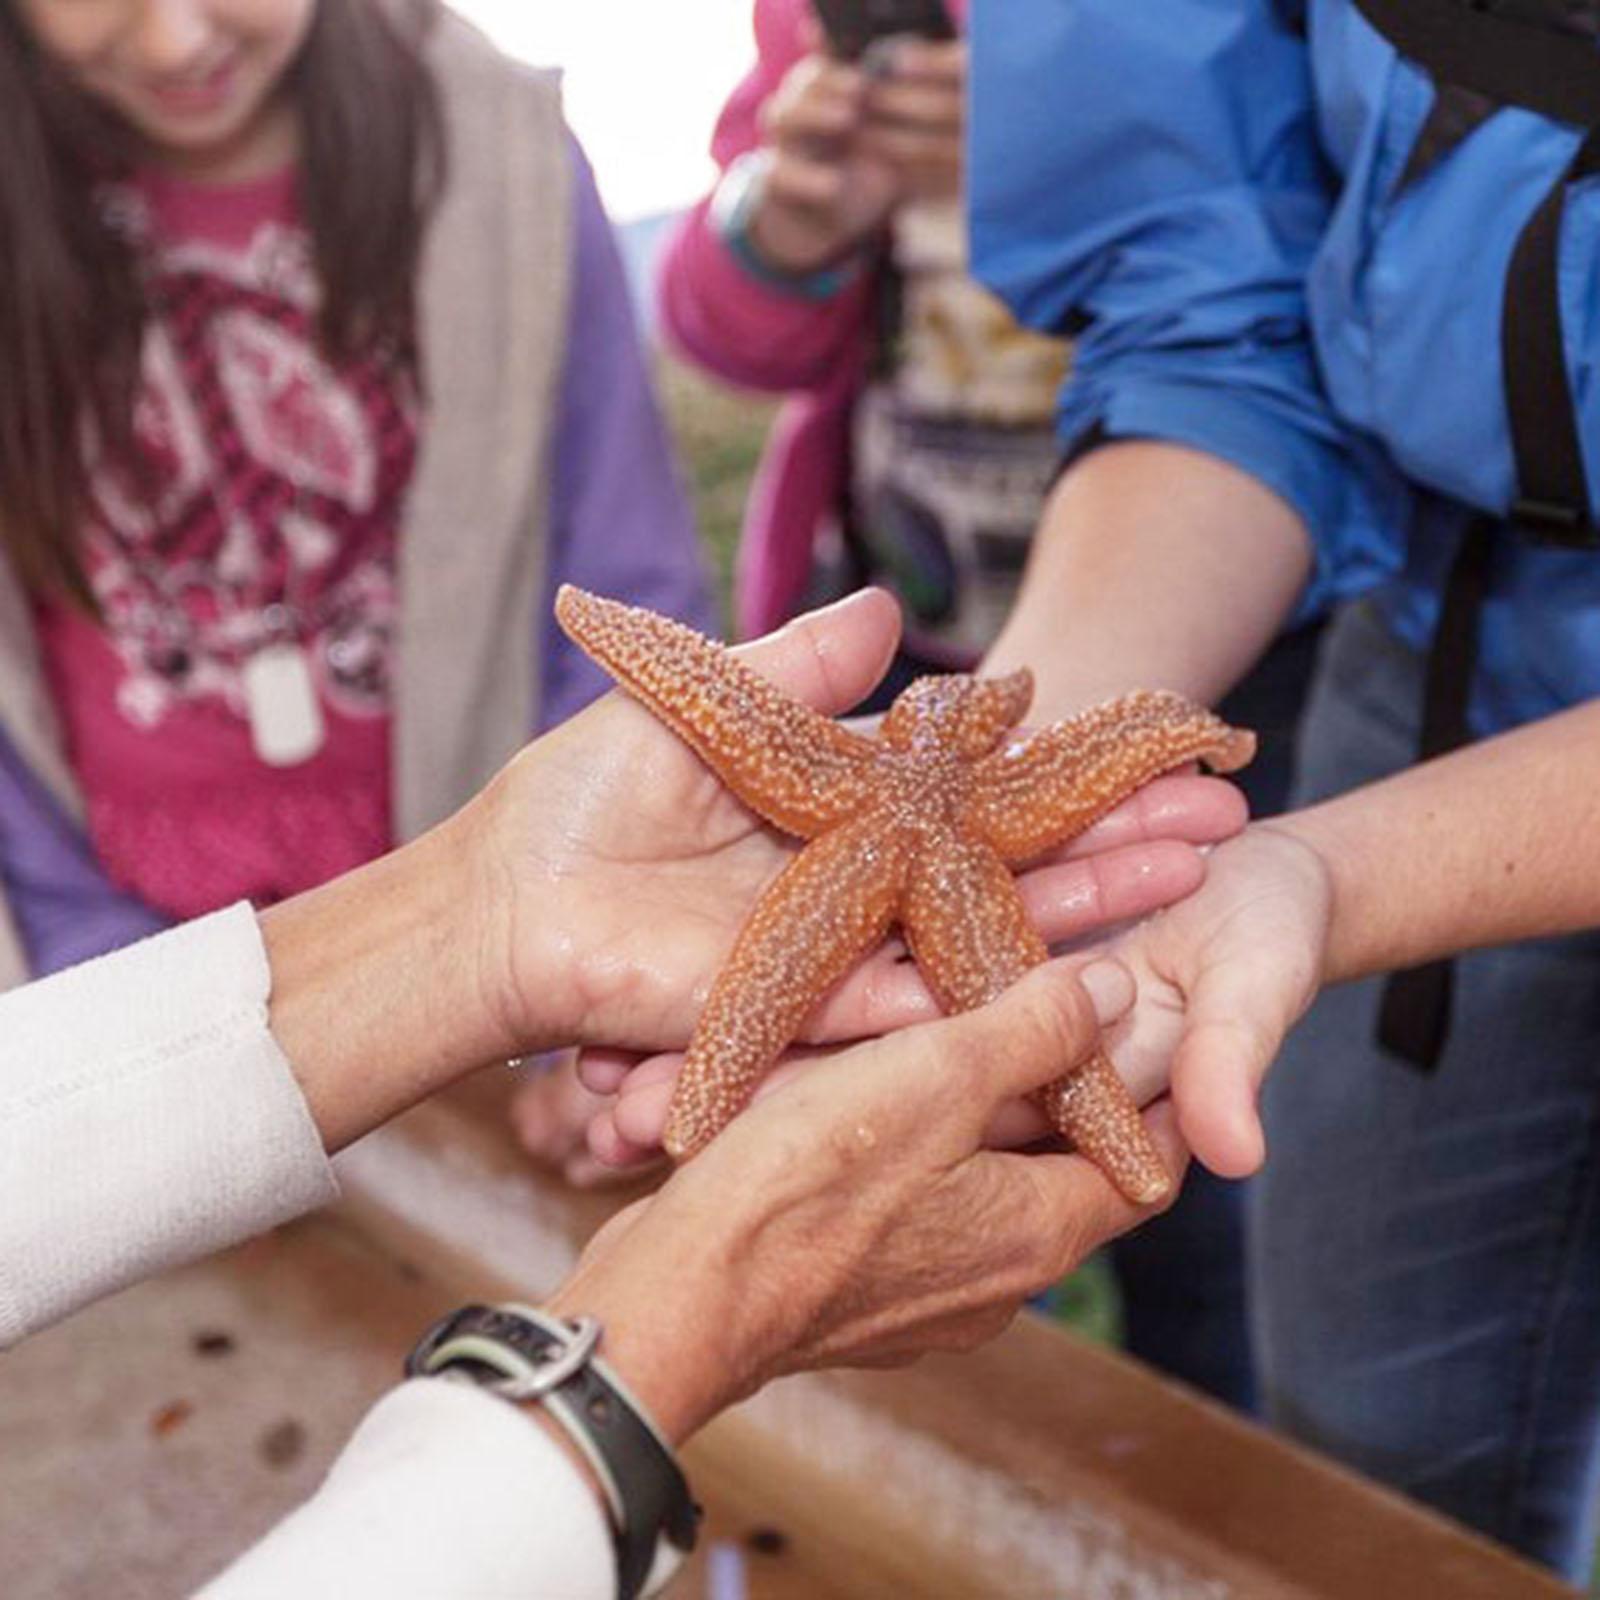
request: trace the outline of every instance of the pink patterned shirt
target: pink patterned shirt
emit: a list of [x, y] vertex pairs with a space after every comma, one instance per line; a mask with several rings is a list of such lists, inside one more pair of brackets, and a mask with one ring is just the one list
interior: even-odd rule
[[[86, 803], [91, 842], [111, 880], [172, 917], [191, 917], [243, 897], [265, 904], [323, 881], [389, 848], [389, 711], [398, 523], [416, 452], [417, 406], [412, 383], [379, 355], [333, 371], [319, 354], [313, 332], [319, 295], [307, 236], [298, 223], [291, 174], [243, 185], [209, 189], [147, 176], [112, 200], [149, 255], [153, 315], [146, 335], [134, 433], [149, 475], [140, 493], [89, 444], [92, 508], [83, 550], [104, 625], [58, 603], [40, 604], [38, 619], [45, 666]], [[270, 765], [258, 755], [248, 712], [246, 666], [262, 650], [286, 642], [302, 652], [325, 730], [319, 749], [295, 765]]]

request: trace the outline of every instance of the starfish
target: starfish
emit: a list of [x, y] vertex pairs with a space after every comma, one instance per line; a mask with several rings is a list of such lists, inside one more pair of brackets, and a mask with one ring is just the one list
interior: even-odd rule
[[[803, 705], [747, 668], [725, 647], [654, 613], [562, 586], [555, 607], [562, 629], [622, 686], [686, 742], [742, 802], [775, 828], [808, 841], [759, 898], [708, 994], [671, 1101], [663, 1144], [676, 1160], [693, 1155], [739, 1112], [822, 995], [898, 924], [923, 978], [947, 1013], [986, 1004], [1049, 953], [1027, 916], [1011, 871], [1077, 836], [1151, 778], [1200, 758], [1220, 772], [1244, 766], [1254, 752], [1254, 738], [1172, 692], [1138, 691], [1007, 742], [1032, 700], [1032, 675], [1026, 669], [993, 679], [956, 675], [920, 678], [896, 699], [873, 739]], [[1104, 1051], [1100, 1051], [1034, 1096], [1052, 1125], [1134, 1202], [1164, 1199], [1173, 1183], [1126, 1088]]]

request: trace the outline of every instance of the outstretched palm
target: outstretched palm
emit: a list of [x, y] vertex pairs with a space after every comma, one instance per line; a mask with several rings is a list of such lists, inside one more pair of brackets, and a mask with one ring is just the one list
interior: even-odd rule
[[[754, 902], [797, 848], [748, 811], [684, 744], [625, 696], [614, 693], [515, 760], [484, 798], [496, 880], [486, 887], [495, 950], [504, 952], [496, 995], [513, 1049], [577, 1042], [643, 1051], [677, 1048], [687, 1041], [705, 994]], [[1240, 825], [1241, 807], [1229, 789], [1211, 779], [1168, 779], [1160, 798], [1135, 801], [1078, 843], [1073, 861], [1038, 868], [1024, 883], [1024, 896], [1047, 939], [1080, 935], [1193, 890], [1203, 871], [1189, 843], [1227, 836]], [[869, 593], [809, 617], [749, 648], [744, 660], [806, 703], [833, 715], [856, 703], [879, 677], [896, 640], [896, 608], [882, 593]], [[868, 961], [823, 1002], [804, 1030], [808, 1039], [857, 1037], [925, 1019], [938, 1010], [913, 971], [889, 948]]]
[[1314, 849], [1272, 824], [1257, 824], [1211, 853], [1203, 888], [1114, 943], [1111, 950], [1134, 972], [1139, 996], [1135, 1009], [1111, 1036], [1111, 1045], [1137, 1099], [1146, 1101], [1170, 1086], [1185, 1139], [1201, 1161], [1223, 1176], [1244, 1176], [1260, 1165], [1265, 1149], [1255, 1107], [1257, 1092], [1287, 1033], [1307, 1008], [1320, 986], [1332, 902], [1327, 869]]

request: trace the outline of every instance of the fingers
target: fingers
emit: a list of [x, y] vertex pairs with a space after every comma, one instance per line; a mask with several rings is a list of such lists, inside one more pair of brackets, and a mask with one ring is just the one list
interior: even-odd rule
[[1221, 991], [1203, 1013], [1190, 1001], [1190, 1018], [1173, 1062], [1173, 1093], [1187, 1138], [1199, 1159], [1221, 1178], [1247, 1178], [1266, 1160], [1267, 1144], [1256, 1105], [1262, 1081], [1283, 1042], [1283, 1031], [1266, 1028], [1246, 1014], [1225, 1014], [1222, 1005], [1251, 1005], [1251, 995], [1241, 990], [1231, 1000]]
[[[1097, 856], [1052, 863], [1023, 874], [1017, 883], [1030, 919], [1047, 943], [1053, 945], [1097, 935], [1111, 925], [1136, 920], [1192, 894], [1204, 882], [1205, 860], [1190, 844], [1159, 840], [1108, 850]], [[928, 988], [901, 946], [891, 944], [860, 966], [830, 992], [807, 1021], [803, 1036], [811, 1042], [872, 1037], [936, 1019], [942, 1013]], [[1182, 801], [1177, 808], [1184, 816], [1194, 816], [1193, 807]]]
[[1238, 787], [1224, 779], [1190, 775], [1161, 777], [1148, 784], [1074, 840], [1065, 854], [1069, 860], [1127, 844], [1164, 839], [1199, 844], [1217, 843], [1242, 831], [1248, 820], [1248, 807]]
[[682, 1054], [674, 1052], [653, 1057], [641, 1064], [621, 1087], [611, 1111], [611, 1120], [619, 1139], [633, 1151], [659, 1148], [673, 1090], [684, 1059]]
[[541, 1164], [560, 1169], [584, 1149], [586, 1126], [601, 1104], [578, 1079], [571, 1056], [564, 1057], [528, 1074], [508, 1104], [511, 1125], [524, 1149]]
[[1100, 958], [1090, 963], [1053, 961], [1034, 969], [993, 1003], [936, 1025], [901, 1034], [880, 1043], [881, 1051], [902, 1050], [920, 1057], [917, 1069], [931, 1079], [927, 1096], [964, 1096], [982, 1128], [1000, 1103], [1039, 1089], [1076, 1065], [1099, 1040], [1101, 1030], [1125, 1014], [1135, 999], [1133, 976], [1115, 960]]
[[1094, 1251], [1170, 1206], [1178, 1191], [1190, 1157], [1172, 1103], [1164, 1099], [1147, 1108], [1142, 1120], [1164, 1164], [1176, 1180], [1166, 1199], [1153, 1205], [1138, 1205], [1124, 1198], [1100, 1170], [1081, 1156], [1069, 1154], [1011, 1154], [987, 1151], [973, 1158], [975, 1162], [1005, 1164], [1005, 1175], [1017, 1190], [1013, 1206], [1017, 1228], [1033, 1235], [1035, 1289], [1043, 1287], [1075, 1268]]
[[808, 1019], [801, 1034], [807, 1042], [835, 1041], [873, 1037], [909, 1026], [937, 1020], [943, 1013], [902, 944], [892, 940], [831, 990]]
[[959, 134], [908, 128], [896, 124], [873, 121], [864, 128], [857, 144], [857, 150], [860, 155], [884, 166], [911, 173], [948, 172], [953, 182], [960, 170], [963, 150], [962, 138]]
[[940, 81], [898, 77], [873, 84], [868, 92], [866, 102], [868, 115], [875, 121], [907, 130], [958, 138], [962, 132], [963, 108], [961, 94]]
[[1222, 961], [1204, 971], [1190, 993], [1186, 1025], [1172, 1065], [1172, 1092], [1184, 1133], [1199, 1160], [1220, 1176], [1238, 1178], [1255, 1172], [1265, 1158], [1265, 1140], [1257, 1108], [1260, 1086], [1292, 1022], [1294, 1013], [1276, 997], [1272, 972], [1249, 960]]
[[908, 36], [901, 36], [878, 43], [870, 49], [862, 65], [869, 78], [882, 82], [909, 82], [939, 85], [959, 89], [964, 85], [967, 62], [967, 45], [962, 41], [937, 41]]
[[1053, 1126], [1033, 1101], [1018, 1099], [1006, 1102], [995, 1110], [983, 1132], [982, 1143], [985, 1148], [997, 1150], [1011, 1150], [1025, 1148], [1045, 1140], [1059, 1140]]
[[843, 149], [862, 117], [863, 97], [858, 76], [843, 68], [846, 80], [835, 84], [813, 83], [811, 91], [786, 102], [769, 101], [761, 119], [767, 141], [777, 152], [811, 154], [831, 149]]
[[[587, 1130], [588, 1149], [597, 1161], [608, 1168], [630, 1170], [644, 1167], [661, 1156], [659, 1134], [650, 1145], [636, 1144], [625, 1136], [616, 1126], [616, 1105], [611, 1105], [602, 1109], [591, 1122]], [[663, 1109], [661, 1121], [664, 1126], [665, 1113]]]
[[820, 711], [835, 715], [857, 704], [883, 676], [899, 639], [900, 613], [893, 599], [882, 590], [867, 589], [799, 618], [779, 630], [734, 652], [763, 677]]
[[865, 100], [866, 78], [857, 66], [814, 54], [798, 61], [762, 108], [759, 117], [765, 143], [780, 150], [815, 150], [820, 143], [842, 146], [859, 121]]
[[845, 202], [849, 179], [838, 163], [798, 153], [786, 153], [772, 166], [767, 182], [767, 200], [797, 211], [807, 213], [820, 221], [832, 218]]
[[[595, 1121], [607, 1124], [601, 1138], [603, 1148], [631, 1167], [648, 1154], [659, 1153], [672, 1096], [685, 1058], [681, 1052], [669, 1052], [645, 1059], [621, 1086], [613, 1104], [603, 1110]], [[765, 1076], [752, 1095], [752, 1105], [788, 1083], [825, 1052], [799, 1049], [786, 1052], [782, 1062]], [[590, 1148], [595, 1149], [594, 1131], [591, 1127]]]
[[[1157, 841], [1112, 851], [1091, 859], [1053, 863], [1025, 873], [1016, 881], [1030, 919], [1049, 945], [1097, 935], [1113, 924], [1135, 920], [1176, 902], [1204, 883], [1204, 859], [1190, 845]], [[804, 1037], [811, 1042], [873, 1037], [939, 1018], [942, 1013], [922, 977], [901, 946], [891, 943], [844, 979], [824, 999], [805, 1024]]]
[[1098, 934], [1112, 924], [1134, 920], [1166, 906], [1195, 891], [1205, 879], [1205, 860], [1193, 846], [1171, 840], [1126, 846], [1082, 859], [1046, 865], [1023, 875], [1017, 883], [1030, 920], [1049, 945]]
[[584, 1048], [577, 1053], [576, 1073], [579, 1081], [591, 1094], [599, 1096], [614, 1095], [643, 1057], [635, 1052], [604, 1048]]

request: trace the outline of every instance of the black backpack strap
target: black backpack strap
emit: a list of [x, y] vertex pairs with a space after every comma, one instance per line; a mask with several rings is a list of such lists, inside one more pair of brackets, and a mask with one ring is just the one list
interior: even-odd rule
[[[1467, 526], [1447, 583], [1426, 674], [1419, 759], [1429, 760], [1470, 743], [1469, 697], [1477, 663], [1479, 619], [1490, 581], [1493, 551], [1500, 526], [1495, 518], [1476, 517]], [[1387, 980], [1380, 1004], [1377, 1035], [1380, 1045], [1421, 1071], [1434, 1070], [1448, 1036], [1455, 963], [1447, 959], [1396, 972]]]
[[1401, 53], [1426, 70], [1439, 83], [1457, 85], [1503, 105], [1521, 106], [1562, 122], [1586, 128], [1600, 121], [1600, 53], [1594, 50], [1592, 33], [1566, 18], [1558, 8], [1549, 5], [1516, 7], [1484, 0], [1352, 0], [1360, 12]]
[[1598, 124], [1583, 141], [1568, 167], [1543, 200], [1519, 236], [1508, 270], [1503, 309], [1501, 346], [1507, 407], [1520, 493], [1509, 511], [1512, 524], [1543, 542], [1583, 548], [1600, 547], [1590, 508], [1590, 498], [1566, 360], [1559, 300], [1558, 258], [1561, 227], [1568, 185], [1600, 168], [1600, 128]]
[[[1600, 549], [1575, 414], [1560, 313], [1558, 255], [1568, 185], [1600, 168], [1600, 58], [1592, 17], [1536, 0], [1353, 0], [1364, 16], [1398, 51], [1428, 71], [1436, 84], [1437, 100], [1401, 181], [1411, 181], [1500, 106], [1518, 106], [1591, 131], [1520, 233], [1508, 267], [1502, 307], [1501, 347], [1504, 389], [1518, 487], [1505, 519], [1513, 530], [1544, 544]], [[1427, 760], [1470, 742], [1468, 712], [1477, 659], [1479, 621], [1490, 580], [1497, 519], [1481, 516], [1470, 523], [1444, 593], [1426, 679], [1420, 757]], [[1446, 1041], [1453, 988], [1453, 963], [1435, 962], [1391, 976], [1381, 1002], [1377, 1037], [1384, 1047], [1424, 1072], [1435, 1069]]]
[[1457, 85], [1436, 82], [1434, 101], [1414, 144], [1395, 190], [1396, 194], [1418, 181], [1501, 107], [1487, 97]]
[[1436, 102], [1412, 153], [1402, 184], [1450, 149], [1484, 120], [1487, 105], [1521, 107], [1591, 131], [1525, 226], [1511, 256], [1504, 292], [1501, 341], [1506, 404], [1517, 471], [1517, 492], [1505, 514], [1517, 529], [1544, 543], [1600, 548], [1576, 425], [1562, 333], [1557, 269], [1561, 225], [1568, 185], [1600, 168], [1600, 50], [1595, 39], [1600, 10], [1541, 0], [1352, 0], [1364, 16], [1395, 48], [1429, 73], [1436, 85]]

